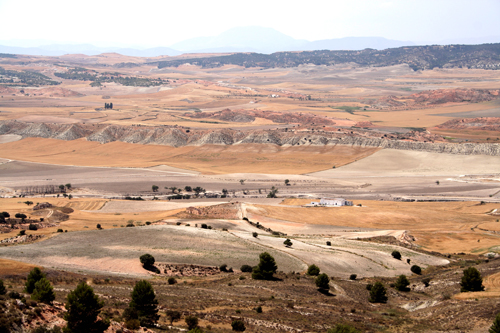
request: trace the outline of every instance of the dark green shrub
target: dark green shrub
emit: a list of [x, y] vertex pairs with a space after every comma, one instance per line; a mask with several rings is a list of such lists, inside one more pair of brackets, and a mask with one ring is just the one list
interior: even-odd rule
[[320, 268], [317, 266], [313, 264], [309, 266], [307, 271], [307, 275], [314, 276], [318, 276], [320, 273]]
[[417, 265], [412, 265], [411, 268], [411, 272], [416, 273], [414, 274], [420, 275], [421, 273], [421, 267], [420, 267]]
[[227, 269], [227, 264], [222, 264], [219, 268], [219, 269], [221, 272], [225, 272], [229, 271]]
[[166, 316], [168, 317], [170, 321], [170, 325], [172, 325], [174, 321], [176, 321], [180, 319], [181, 317], [181, 313], [179, 311], [173, 310], [167, 310], [166, 312]]
[[149, 254], [145, 254], [140, 257], [140, 261], [143, 265], [145, 267], [151, 267], [153, 266], [155, 262], [155, 258], [151, 255]]
[[101, 224], [97, 224], [96, 227], [98, 229], [102, 229]]
[[57, 229], [58, 234], [59, 233], [62, 233], [63, 231], [63, 229]]
[[500, 333], [500, 314], [497, 314], [497, 315], [494, 320], [492, 326], [490, 327], [488, 332], [491, 333]]
[[290, 239], [286, 239], [283, 243], [286, 247], [291, 247], [293, 244]]
[[243, 272], [252, 272], [252, 268], [253, 270], [252, 266], [248, 265], [242, 265], [240, 269], [242, 273]]
[[422, 282], [426, 288], [427, 287], [431, 284], [430, 283], [431, 279], [429, 278], [424, 278], [423, 280], [422, 278]]
[[136, 330], [140, 328], [140, 321], [137, 319], [130, 319], [125, 322], [125, 327], [128, 329], [132, 330]]
[[232, 330], [235, 331], [239, 332], [243, 332], [247, 329], [246, 328], [243, 321], [239, 320], [234, 320], [231, 325], [232, 326]]
[[349, 278], [351, 280], [356, 280], [357, 276], [356, 274], [351, 274]]
[[3, 280], [0, 279], [0, 295], [5, 295], [6, 293], [7, 292], [5, 287], [4, 284]]
[[262, 313], [263, 311], [262, 312], [262, 308], [263, 307], [259, 306], [256, 308], [256, 312], [258, 313]]
[[195, 316], [187, 316], [185, 319], [185, 321], [187, 325], [189, 330], [196, 329], [194, 328], [198, 327], [198, 318]]
[[22, 297], [23, 296], [19, 293], [15, 291], [10, 291], [8, 294], [8, 296], [12, 299], [21, 299]]
[[366, 289], [369, 291], [372, 289], [373, 285], [369, 283], [369, 284], [366, 285]]
[[327, 246], [331, 246], [331, 241], [327, 241], [326, 244]]
[[169, 277], [168, 280], [168, 284], [171, 285], [176, 284], [177, 282], [177, 280], [173, 277]]
[[401, 253], [398, 251], [393, 251], [391, 254], [393, 257], [394, 258], [398, 260], [401, 260]]
[[30, 222], [28, 229], [32, 231], [34, 231], [38, 230], [38, 228], [35, 224], [31, 223]]
[[400, 275], [394, 285], [395, 289], [399, 291], [409, 291], [408, 285], [409, 287], [410, 283], [405, 275]]
[[330, 280], [328, 276], [328, 275], [323, 273], [323, 274], [318, 275], [316, 279], [315, 278], [315, 283], [318, 288], [324, 290], [329, 290], [330, 288], [329, 284]]
[[258, 237], [258, 233], [257, 232], [253, 232], [252, 235], [255, 239], [256, 238]]
[[329, 333], [359, 333], [359, 331], [353, 327], [349, 325], [345, 324], [337, 324], [335, 327], [331, 328], [326, 332]]
[[24, 236], [26, 233], [26, 231], [24, 230], [20, 230], [18, 234], [18, 236]]

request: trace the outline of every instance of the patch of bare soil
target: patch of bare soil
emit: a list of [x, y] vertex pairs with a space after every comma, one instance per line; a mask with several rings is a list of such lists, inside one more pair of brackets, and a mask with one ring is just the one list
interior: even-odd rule
[[374, 107], [396, 110], [411, 109], [420, 108], [452, 103], [476, 103], [490, 101], [499, 97], [500, 90], [474, 89], [439, 89], [420, 92], [409, 96], [399, 97], [393, 95], [382, 97], [375, 103]]
[[500, 131], [500, 117], [481, 117], [479, 118], [474, 118], [454, 119], [446, 122], [435, 127], [438, 129], [450, 130], [448, 129], [456, 130], [466, 130], [489, 131]]
[[186, 219], [238, 219], [239, 205], [231, 203], [213, 206], [203, 207], [190, 207], [186, 208], [186, 210], [175, 215], [173, 217], [177, 218]]
[[216, 275], [222, 273], [218, 267], [214, 266], [189, 265], [162, 263], [155, 263], [155, 267], [160, 271], [159, 276], [175, 276], [180, 277], [205, 276]]

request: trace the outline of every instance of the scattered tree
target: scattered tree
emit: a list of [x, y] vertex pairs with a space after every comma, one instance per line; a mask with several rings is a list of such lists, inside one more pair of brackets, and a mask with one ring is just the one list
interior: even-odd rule
[[327, 246], [331, 246], [331, 241], [327, 241], [326, 244]]
[[289, 179], [285, 179], [285, 180], [284, 182], [287, 187], [288, 185], [289, 187], [290, 183]]
[[157, 185], [152, 185], [152, 190], [153, 192], [157, 192], [159, 188]]
[[55, 301], [55, 294], [53, 290], [53, 288], [48, 279], [44, 278], [35, 283], [35, 288], [31, 297], [35, 300], [42, 302], [42, 303], [51, 304], [54, 299]]
[[100, 230], [101, 228], [102, 230], [101, 224], [98, 224], [97, 223], [96, 228]]
[[252, 235], [255, 239], [256, 238], [258, 237], [258, 233], [257, 232], [253, 232]]
[[195, 316], [187, 316], [185, 319], [185, 321], [187, 325], [189, 330], [196, 329], [194, 328], [198, 327], [198, 318]]
[[500, 333], [500, 312], [495, 318], [491, 327], [490, 327], [488, 332], [491, 333]]
[[109, 322], [101, 320], [98, 320], [98, 316], [104, 304], [94, 293], [93, 289], [84, 282], [81, 282], [76, 288], [68, 294], [66, 306], [67, 311], [64, 316], [64, 318], [67, 322], [67, 326], [63, 329], [65, 333], [83, 333], [87, 332], [92, 333], [103, 333], [109, 326]]
[[400, 275], [394, 285], [395, 289], [399, 291], [409, 291], [408, 285], [409, 287], [410, 283], [405, 275]]
[[22, 220], [23, 224], [24, 222], [27, 217], [28, 216], [22, 213], [16, 213], [15, 216], [15, 218], [19, 218]]
[[287, 247], [291, 247], [293, 244], [290, 239], [286, 239], [283, 244]]
[[29, 206], [32, 205], [33, 205], [33, 201], [25, 201], [24, 203]]
[[152, 267], [153, 266], [155, 262], [155, 258], [151, 255], [149, 254], [145, 254], [140, 257], [140, 261], [143, 265], [143, 267], [148, 268]]
[[417, 265], [413, 265], [413, 267], [412, 265], [410, 271], [416, 274], [419, 275], [421, 274], [421, 267]]
[[168, 317], [170, 321], [170, 325], [174, 324], [172, 323], [181, 319], [181, 313], [179, 311], [173, 310], [167, 310], [166, 312], [166, 316]]
[[192, 192], [192, 187], [190, 186], [185, 186], [184, 190], [187, 192]]
[[273, 275], [277, 270], [277, 266], [274, 258], [267, 252], [264, 252], [259, 255], [260, 260], [259, 264], [253, 269], [252, 276], [253, 279], [262, 280], [273, 280]]
[[463, 276], [460, 283], [461, 287], [461, 292], [467, 292], [482, 291], [484, 290], [484, 286], [482, 284], [482, 278], [480, 273], [477, 269], [473, 267], [469, 267], [463, 271]]
[[222, 264], [219, 268], [220, 271], [223, 272], [227, 272], [227, 264]]
[[271, 189], [272, 190], [268, 193], [267, 198], [277, 198], [276, 192], [277, 194], [278, 190], [278, 189], [273, 186]]
[[401, 254], [400, 252], [395, 250], [395, 252], [394, 250], [391, 254], [393, 257], [394, 258], [398, 260], [401, 260]]
[[28, 229], [32, 231], [36, 231], [38, 229], [37, 225], [36, 225], [32, 223], [30, 223]]
[[232, 330], [235, 331], [239, 332], [243, 332], [247, 329], [246, 328], [243, 321], [241, 320], [234, 320], [231, 325], [232, 326]]
[[320, 268], [317, 266], [313, 264], [309, 266], [307, 271], [307, 275], [314, 276], [318, 276], [320, 272]]
[[423, 280], [422, 278], [422, 282], [426, 288], [427, 287], [430, 285], [431, 278], [424, 278]]
[[177, 280], [173, 277], [169, 277], [168, 280], [167, 279], [169, 285], [172, 285], [177, 283]]
[[356, 280], [357, 276], [357, 274], [351, 274], [349, 278], [351, 280]]
[[241, 185], [244, 185], [245, 179], [240, 179], [239, 181]]
[[386, 289], [381, 282], [376, 282], [372, 287], [370, 291], [370, 296], [369, 301], [372, 303], [385, 303], [387, 302]]
[[329, 284], [330, 280], [327, 274], [323, 273], [319, 275], [318, 275], [316, 279], [315, 278], [315, 283], [318, 288], [322, 290], [329, 290], [330, 288]]
[[65, 185], [65, 186], [68, 190], [71, 189], [71, 185], [72, 184], [68, 183], [66, 184]]
[[35, 286], [36, 283], [43, 278], [47, 277], [46, 276], [38, 267], [34, 267], [30, 272], [27, 277], [27, 280], [25, 284], [25, 292], [29, 293], [30, 294], [34, 292]]
[[129, 307], [137, 311], [139, 319], [141, 326], [150, 327], [154, 326], [157, 322], [159, 318], [157, 306], [158, 302], [152, 286], [147, 280], [142, 280], [137, 282], [132, 292], [131, 297], [132, 298]]

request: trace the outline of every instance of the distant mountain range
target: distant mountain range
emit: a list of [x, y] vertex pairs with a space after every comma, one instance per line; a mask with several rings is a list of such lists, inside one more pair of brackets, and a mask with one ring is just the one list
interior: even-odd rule
[[416, 44], [412, 42], [391, 40], [380, 37], [350, 37], [335, 39], [320, 40], [311, 42], [306, 40], [297, 40], [274, 29], [253, 26], [233, 28], [213, 37], [199, 37], [179, 42], [169, 47], [160, 47], [144, 49], [111, 47], [99, 47], [89, 44], [78, 44], [74, 45], [62, 44], [57, 44], [34, 47], [4, 46], [0, 40], [0, 53], [34, 55], [57, 56], [68, 54], [78, 54], [95, 55], [113, 52], [128, 56], [151, 57], [164, 55], [175, 56], [184, 53], [216, 53], [239, 52], [253, 52], [267, 54], [283, 51], [334, 50], [361, 50], [366, 48], [383, 49], [412, 45]]
[[[120, 47], [99, 47], [89, 44], [78, 44], [74, 45], [64, 44], [57, 44], [32, 47], [9, 46], [1, 45], [8, 43], [0, 41], [0, 53], [32, 55], [60, 56], [67, 54], [78, 54], [95, 55], [113, 52], [128, 56], [153, 57], [165, 55], [174, 56], [186, 53], [219, 53], [252, 52], [266, 54], [288, 51], [340, 50], [359, 50], [370, 49], [381, 50], [405, 46], [424, 45], [434, 43], [416, 43], [409, 41], [392, 40], [381, 37], [350, 37], [312, 41], [294, 39], [274, 29], [255, 26], [232, 28], [216, 36], [210, 37], [198, 37], [179, 42], [167, 47], [159, 47], [143, 49]], [[488, 37], [480, 37], [464, 40], [444, 40], [439, 45], [452, 44], [471, 44], [494, 43], [500, 42], [500, 36], [492, 36]], [[17, 41], [16, 45], [20, 45], [21, 41]]]

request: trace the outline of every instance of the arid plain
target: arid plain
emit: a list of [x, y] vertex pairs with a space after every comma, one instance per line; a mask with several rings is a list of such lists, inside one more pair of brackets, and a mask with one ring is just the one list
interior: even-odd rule
[[[242, 306], [249, 331], [322, 332], [327, 320], [351, 322], [364, 331], [432, 331], [462, 331], [485, 332], [499, 298], [500, 208], [500, 71], [458, 68], [414, 71], [406, 65], [386, 67], [362, 67], [355, 64], [330, 66], [303, 65], [291, 68], [247, 68], [230, 65], [214, 68], [184, 65], [159, 69], [153, 62], [158, 60], [107, 54], [98, 56], [26, 57], [3, 59], [0, 66], [9, 71], [34, 71], [62, 84], [39, 86], [0, 86], [0, 212], [24, 214], [40, 228], [25, 232], [33, 237], [17, 236], [24, 224], [2, 228], [0, 254], [1, 276], [13, 277], [25, 274], [34, 265], [42, 266], [55, 277], [67, 274], [70, 280], [85, 276], [98, 280], [108, 276], [118, 285], [137, 278], [151, 278], [169, 301], [202, 289], [223, 290], [228, 299], [241, 295], [241, 300], [228, 300], [223, 309], [212, 295], [213, 307], [196, 311], [214, 331], [229, 331], [228, 318]], [[155, 274], [143, 268], [138, 259], [142, 253], [151, 253], [159, 264], [233, 267], [236, 273], [203, 277], [174, 273], [183, 284], [169, 291], [164, 280], [170, 273]], [[313, 314], [322, 310], [304, 299], [306, 294], [297, 287], [313, 289], [309, 277], [302, 275], [312, 263], [331, 276], [335, 297], [317, 295], [313, 298], [333, 308], [326, 319], [315, 326]], [[284, 285], [255, 285], [239, 277], [241, 264], [256, 265], [263, 250], [275, 256]], [[408, 295], [391, 289], [389, 305], [375, 309], [364, 297], [365, 285], [380, 278], [388, 284], [399, 274], [411, 276], [412, 290]], [[459, 291], [459, 271], [476, 264], [485, 278], [486, 292], [474, 294], [476, 304]], [[161, 84], [137, 87], [107, 81], [93, 86], [82, 74], [104, 75], [145, 80], [161, 80]], [[250, 314], [253, 300], [265, 296], [258, 291], [245, 290], [267, 288], [282, 304], [264, 304], [269, 314], [261, 323]], [[353, 201], [353, 207], [305, 207], [314, 200], [338, 197]], [[475, 320], [454, 322], [439, 317], [466, 311], [481, 313]], [[428, 290], [410, 268], [410, 261], [435, 281]], [[285, 321], [271, 326], [273, 312], [290, 311]], [[32, 210], [35, 203], [50, 202], [48, 209]], [[70, 72], [79, 74], [70, 80], [55, 74]], [[394, 260], [391, 252], [400, 251], [405, 260]], [[229, 283], [246, 292], [227, 291]], [[282, 244], [287, 237], [294, 243], [290, 248]], [[114, 293], [101, 284], [103, 294]], [[197, 194], [186, 187], [205, 189]], [[128, 196], [145, 200], [124, 200]], [[187, 194], [190, 199], [173, 198]], [[303, 277], [294, 283], [296, 273]], [[358, 280], [348, 280], [353, 273]]]

